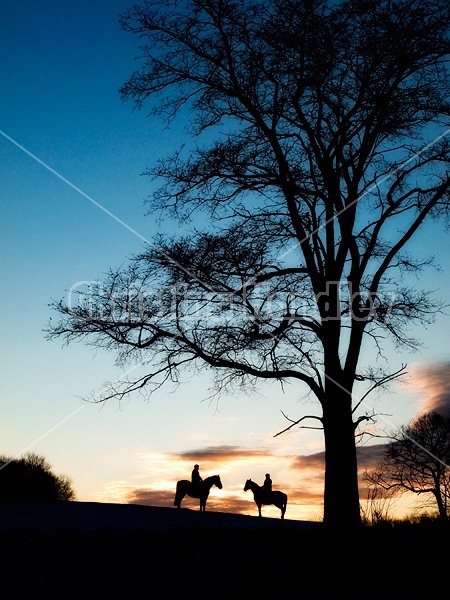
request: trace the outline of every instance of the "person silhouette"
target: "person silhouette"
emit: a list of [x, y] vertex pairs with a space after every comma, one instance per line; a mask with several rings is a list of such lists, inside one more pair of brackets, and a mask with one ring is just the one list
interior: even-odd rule
[[195, 463], [191, 476], [191, 481], [193, 485], [196, 489], [198, 489], [203, 481], [199, 471], [199, 465]]
[[265, 476], [265, 479], [263, 485], [263, 489], [264, 495], [268, 496], [272, 491], [272, 481], [268, 472]]

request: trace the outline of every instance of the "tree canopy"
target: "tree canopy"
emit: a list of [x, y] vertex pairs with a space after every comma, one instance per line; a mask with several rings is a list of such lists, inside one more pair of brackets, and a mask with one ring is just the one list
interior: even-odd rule
[[65, 475], [56, 475], [47, 460], [42, 456], [30, 452], [19, 458], [4, 456], [0, 456], [0, 500], [7, 500], [65, 501], [75, 500], [76, 496], [71, 479]]

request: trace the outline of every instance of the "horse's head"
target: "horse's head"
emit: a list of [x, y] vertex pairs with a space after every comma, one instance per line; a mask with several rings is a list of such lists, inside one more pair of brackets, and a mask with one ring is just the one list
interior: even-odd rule
[[224, 488], [223, 487], [221, 480], [219, 475], [215, 475], [217, 476], [214, 476], [214, 484], [220, 489]]
[[251, 479], [247, 479], [247, 480], [244, 487], [244, 491], [248, 491], [246, 490], [251, 489]]

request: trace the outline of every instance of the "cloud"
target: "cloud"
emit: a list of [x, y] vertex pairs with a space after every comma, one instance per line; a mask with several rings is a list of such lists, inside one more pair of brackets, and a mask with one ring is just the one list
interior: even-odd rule
[[378, 466], [382, 459], [382, 451], [385, 447], [385, 444], [376, 444], [368, 446], [362, 446], [357, 448], [357, 452], [358, 468], [360, 472], [372, 469]]
[[[381, 458], [381, 450], [386, 446], [383, 444], [378, 444], [374, 445], [357, 447], [357, 454], [358, 466], [360, 469], [364, 469], [372, 467], [379, 463]], [[309, 455], [300, 455], [294, 459], [295, 468], [302, 472], [309, 470], [318, 473], [323, 473], [325, 466], [325, 452], [320, 452]]]
[[307, 469], [312, 470], [319, 470], [323, 472], [325, 464], [325, 456], [324, 452], [314, 453], [316, 454], [306, 455], [300, 455], [297, 457], [295, 457], [294, 463], [294, 467], [299, 470], [302, 471]]
[[418, 363], [414, 365], [411, 373], [410, 386], [414, 392], [420, 396], [418, 403], [418, 408], [420, 414], [434, 410], [445, 416], [450, 416], [450, 362], [440, 362], [436, 363]]
[[206, 461], [207, 463], [220, 464], [224, 462], [222, 461], [249, 459], [249, 460], [261, 458], [272, 455], [260, 450], [244, 449], [238, 446], [221, 445], [219, 446], [211, 446], [197, 450], [187, 451], [180, 453], [172, 454], [173, 457], [194, 463], [198, 463]]
[[127, 493], [127, 503], [132, 504], [140, 504], [152, 506], [168, 506], [172, 503], [173, 505], [174, 493], [167, 490], [162, 491], [150, 489], [138, 489], [133, 489]]

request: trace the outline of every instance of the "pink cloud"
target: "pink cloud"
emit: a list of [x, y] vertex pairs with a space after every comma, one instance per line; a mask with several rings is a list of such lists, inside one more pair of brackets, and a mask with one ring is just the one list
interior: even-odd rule
[[441, 362], [439, 363], [420, 363], [414, 366], [411, 375], [411, 386], [414, 392], [420, 394], [420, 398], [418, 404], [419, 413], [429, 412], [434, 410], [445, 416], [450, 416], [450, 362]]

